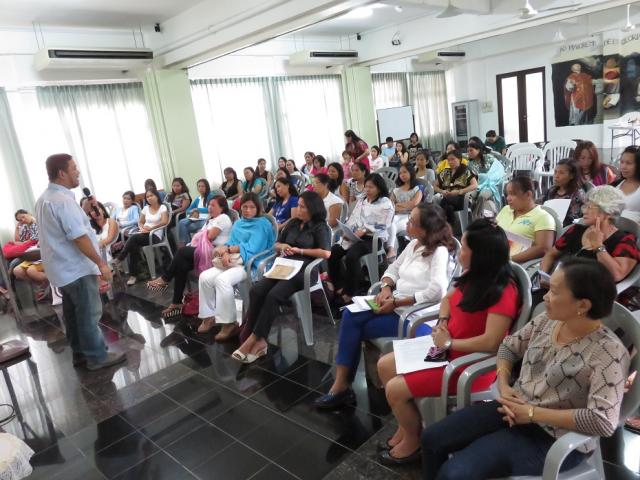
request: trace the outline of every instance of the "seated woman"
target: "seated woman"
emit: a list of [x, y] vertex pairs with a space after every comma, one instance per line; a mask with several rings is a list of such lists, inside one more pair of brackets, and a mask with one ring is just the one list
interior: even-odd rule
[[[312, 151], [307, 151], [304, 155], [305, 164], [300, 168], [300, 171], [305, 175], [310, 175], [311, 171], [314, 167], [314, 163], [315, 155]], [[285, 160], [285, 164], [282, 166], [286, 168], [286, 158]]]
[[[617, 428], [621, 403], [629, 365], [629, 354], [614, 332], [602, 324], [601, 319], [610, 315], [616, 295], [615, 283], [608, 270], [601, 263], [580, 259], [570, 259], [552, 275], [550, 292], [545, 297], [546, 312], [536, 317], [520, 330], [504, 340], [498, 349], [497, 372], [500, 397], [495, 401], [477, 403], [449, 415], [442, 420], [426, 428], [421, 437], [424, 479], [445, 480], [476, 478], [499, 478], [524, 475], [542, 475], [546, 455], [556, 439], [571, 431], [594, 436], [611, 436]], [[575, 467], [597, 446], [590, 441], [575, 450], [564, 459], [561, 471]], [[517, 362], [522, 364], [517, 380], [511, 387], [512, 370]]]
[[640, 222], [640, 149], [635, 146], [630, 146], [626, 148], [621, 156], [619, 166], [621, 178], [616, 181], [612, 185], [622, 191], [625, 197], [625, 209], [622, 213], [622, 216], [637, 222]]
[[375, 300], [380, 310], [352, 313], [346, 308], [342, 317], [336, 361], [337, 368], [335, 380], [328, 393], [315, 401], [316, 407], [330, 409], [353, 403], [355, 395], [351, 387], [361, 355], [361, 344], [363, 340], [382, 337], [395, 337], [398, 332], [399, 315], [404, 307], [423, 302], [436, 303], [445, 295], [449, 279], [447, 271], [449, 253], [456, 249], [451, 230], [440, 207], [432, 204], [421, 204], [412, 210], [407, 228], [411, 241], [395, 262], [391, 264], [382, 277], [382, 288]]
[[191, 240], [191, 235], [201, 229], [207, 221], [208, 217], [208, 204], [213, 197], [208, 180], [203, 178], [197, 181], [198, 196], [194, 199], [186, 210], [187, 216], [178, 222], [178, 248], [185, 246]]
[[[479, 219], [471, 223], [463, 235], [459, 260], [464, 272], [454, 283], [454, 288], [446, 296], [440, 305], [439, 322], [432, 332], [435, 345], [446, 350], [449, 361], [470, 353], [479, 352], [496, 352], [518, 311], [519, 305], [519, 294], [514, 275], [509, 263], [509, 249], [505, 233], [490, 220]], [[419, 459], [421, 420], [413, 399], [423, 397], [440, 397], [444, 367], [423, 370], [403, 375], [396, 375], [394, 352], [382, 357], [378, 363], [379, 376], [385, 386], [386, 397], [398, 422], [398, 428], [380, 454], [380, 461], [389, 465], [405, 463]], [[473, 391], [486, 390], [495, 378], [492, 373], [475, 380]], [[450, 381], [450, 394], [455, 392], [459, 370]]]
[[512, 179], [507, 185], [507, 205], [501, 210], [496, 218], [497, 224], [506, 231], [511, 243], [510, 251], [511, 260], [517, 263], [522, 263], [542, 257], [550, 250], [553, 244], [556, 231], [555, 220], [551, 215], [534, 202], [534, 187], [531, 178], [520, 176]]
[[[360, 259], [364, 255], [371, 253], [373, 248], [378, 249], [381, 245], [372, 245], [374, 232], [378, 234], [378, 240], [384, 244], [388, 239], [388, 227], [392, 221], [394, 213], [394, 206], [389, 198], [386, 182], [379, 174], [374, 173], [367, 177], [365, 183], [365, 197], [358, 200], [353, 211], [349, 217], [346, 224], [361, 241], [352, 242], [344, 237], [340, 244], [333, 245], [328, 265], [329, 276], [337, 294], [342, 296], [342, 300], [346, 303], [351, 302], [351, 297], [357, 293], [364, 281]], [[343, 257], [345, 261], [343, 266]]]
[[145, 194], [146, 204], [142, 211], [139, 220], [139, 231], [130, 235], [123, 249], [118, 255], [114, 261], [114, 269], [116, 270], [120, 263], [130, 255], [129, 267], [130, 275], [126, 285], [134, 285], [137, 280], [137, 273], [138, 263], [141, 259], [141, 253], [142, 247], [149, 245], [150, 239], [152, 243], [158, 243], [163, 240], [164, 230], [155, 231], [151, 236], [151, 230], [167, 225], [169, 222], [169, 213], [166, 206], [161, 202], [159, 193], [155, 190], [148, 190]]
[[257, 164], [255, 171], [256, 175], [264, 179], [268, 186], [273, 183], [273, 176], [271, 172], [267, 168], [267, 163], [265, 158], [259, 158]]
[[262, 177], [258, 177], [252, 167], [246, 167], [244, 170], [245, 181], [242, 188], [244, 192], [249, 192], [256, 193], [261, 200], [265, 198], [268, 193], [267, 190], [267, 183]]
[[135, 193], [131, 191], [126, 191], [122, 197], [122, 207], [117, 207], [114, 215], [119, 227], [120, 231], [126, 234], [137, 227], [140, 213], [140, 207], [135, 202]]
[[477, 178], [478, 185], [477, 192], [474, 196], [474, 203], [472, 215], [473, 218], [479, 218], [485, 216], [487, 211], [497, 215], [501, 207], [501, 203], [502, 193], [501, 188], [505, 178], [505, 167], [491, 152], [484, 144], [479, 137], [474, 136], [470, 138], [468, 143], [467, 152], [469, 159], [468, 167]]
[[22, 209], [19, 209], [15, 212], [14, 217], [17, 223], [16, 224], [14, 232], [14, 238], [13, 243], [18, 244], [22, 244], [29, 241], [33, 242], [37, 242], [39, 238], [39, 232], [35, 217], [26, 210]]
[[267, 354], [267, 340], [273, 321], [278, 315], [280, 305], [289, 301], [292, 294], [304, 288], [304, 268], [316, 258], [329, 259], [331, 240], [329, 230], [326, 225], [326, 211], [322, 200], [316, 192], [308, 191], [301, 194], [298, 205], [297, 217], [291, 220], [280, 233], [275, 248], [281, 256], [304, 262], [301, 270], [289, 280], [277, 280], [264, 278], [252, 286], [246, 323], [243, 327], [243, 336], [247, 338], [231, 356], [242, 363], [250, 363]]
[[90, 223], [95, 232], [102, 258], [107, 262], [111, 261], [112, 257], [109, 246], [117, 239], [119, 231], [118, 225], [115, 219], [111, 218], [103, 204], [98, 202], [96, 210], [91, 210], [90, 215]]
[[285, 178], [280, 178], [275, 181], [276, 201], [269, 213], [274, 217], [278, 226], [278, 230], [281, 230], [289, 219], [296, 217], [298, 202], [299, 200], [298, 193], [289, 180]]
[[[292, 184], [295, 189], [299, 179], [298, 177], [291, 177], [287, 169], [285, 168], [278, 168], [274, 176], [275, 180], [281, 179], [285, 179]], [[266, 210], [268, 211], [272, 208], [276, 201], [276, 196], [275, 181], [269, 190]], [[297, 194], [297, 188], [296, 190], [296, 196]]]
[[272, 222], [263, 214], [261, 201], [255, 193], [250, 192], [243, 195], [240, 202], [241, 218], [233, 224], [230, 237], [225, 243], [214, 250], [214, 264], [219, 258], [220, 266], [215, 266], [202, 272], [199, 278], [199, 317], [202, 321], [198, 329], [199, 334], [208, 332], [217, 324], [222, 325], [221, 329], [215, 337], [215, 341], [225, 341], [238, 335], [239, 331], [236, 315], [236, 306], [234, 296], [234, 286], [246, 279], [246, 271], [243, 264], [258, 253], [271, 249], [276, 239]]
[[[446, 145], [444, 153], [441, 155], [440, 160], [436, 166], [435, 172], [436, 176], [440, 173], [446, 168], [449, 168], [448, 157], [449, 152], [453, 151], [460, 150], [460, 147], [458, 143], [450, 140]], [[463, 158], [462, 163], [467, 166], [468, 163], [468, 159]]]
[[396, 151], [393, 157], [389, 161], [389, 166], [398, 169], [402, 165], [408, 163], [409, 159], [409, 155], [406, 149], [406, 147], [403, 141], [397, 141], [395, 145], [396, 147]]
[[388, 166], [388, 159], [381, 155], [380, 149], [377, 145], [373, 145], [375, 146], [370, 147], [370, 158], [371, 172], [375, 172], [378, 169], [383, 167]]
[[[31, 281], [39, 287], [35, 293], [36, 300], [41, 301], [46, 295], [45, 289], [48, 279], [44, 271], [44, 266], [41, 260], [33, 261], [27, 261], [25, 260], [15, 267], [12, 272], [15, 278], [25, 281]], [[37, 224], [34, 216], [24, 209], [20, 209], [15, 212], [14, 217], [17, 222], [14, 233], [14, 239], [13, 243], [19, 245], [28, 242], [37, 242], [39, 239], [39, 233]]]
[[236, 171], [230, 167], [226, 167], [223, 172], [226, 180], [222, 183], [221, 188], [229, 202], [233, 203], [233, 201], [242, 196], [244, 192], [243, 183], [238, 179]]
[[[166, 192], [158, 190], [155, 181], [152, 179], [146, 179], [144, 183], [144, 191], [146, 192], [149, 190], [153, 190], [158, 191], [159, 196], [162, 204], [165, 200], [167, 195]], [[143, 206], [144, 206], [148, 205], [147, 204], [146, 196], [143, 201]]]
[[341, 164], [337, 162], [329, 163], [327, 170], [327, 174], [331, 180], [330, 189], [331, 192], [341, 197], [345, 203], [349, 203], [349, 187], [345, 181], [344, 172]]
[[177, 177], [173, 179], [172, 184], [171, 191], [166, 195], [165, 200], [170, 206], [171, 210], [173, 213], [170, 220], [169, 228], [175, 228], [177, 216], [186, 211], [192, 200], [187, 185], [181, 177]]
[[587, 184], [594, 186], [606, 185], [612, 183], [615, 179], [615, 175], [611, 168], [600, 161], [597, 149], [593, 142], [589, 141], [579, 142], [574, 151], [574, 158], [578, 165], [580, 176], [580, 186]]
[[326, 159], [321, 155], [316, 155], [313, 160], [313, 167], [310, 171], [308, 176], [313, 177], [320, 173], [326, 173], [327, 169], [325, 165], [326, 165]]
[[446, 213], [447, 220], [451, 226], [455, 223], [455, 212], [463, 209], [464, 203], [464, 197], [466, 193], [477, 189], [477, 181], [471, 170], [466, 166], [461, 163], [462, 156], [459, 150], [448, 152], [448, 161], [449, 167], [438, 174], [436, 182], [434, 186], [434, 192], [443, 195], [440, 204]]
[[408, 220], [411, 212], [422, 200], [422, 192], [418, 186], [414, 169], [409, 162], [401, 166], [399, 170], [398, 178], [396, 182], [397, 186], [391, 194], [391, 200], [394, 204], [395, 212], [394, 218], [391, 226], [389, 230], [389, 239], [387, 243], [389, 248], [387, 254], [390, 262], [395, 259], [398, 246], [397, 233], [406, 230]]
[[362, 163], [353, 163], [351, 167], [351, 179], [347, 183], [349, 190], [349, 206], [365, 196], [364, 188], [365, 180], [369, 173], [366, 166]]
[[315, 192], [319, 194], [323, 201], [327, 214], [327, 222], [332, 229], [336, 227], [340, 218], [342, 207], [344, 203], [342, 199], [337, 195], [330, 191], [331, 180], [327, 174], [320, 173], [314, 176], [313, 183], [313, 188]]
[[433, 184], [436, 178], [435, 171], [429, 167], [429, 162], [427, 152], [423, 151], [419, 151], [416, 155], [416, 178], [421, 179], [427, 180], [429, 183]]
[[640, 259], [640, 253], [637, 247], [637, 240], [634, 234], [618, 230], [615, 225], [615, 221], [621, 214], [625, 205], [624, 196], [621, 191], [611, 186], [606, 185], [593, 188], [588, 192], [584, 208], [583, 223], [573, 225], [556, 241], [554, 246], [545, 254], [540, 267], [542, 271], [551, 274], [558, 261], [570, 256], [592, 259], [602, 263], [609, 271], [613, 277], [615, 282], [620, 282], [632, 271]]
[[[209, 247], [203, 245], [194, 237], [195, 244], [190, 244], [178, 249], [170, 265], [162, 276], [147, 283], [147, 288], [153, 291], [164, 291], [168, 286], [171, 280], [175, 279], [172, 302], [160, 315], [164, 318], [171, 318], [181, 314], [183, 306], [183, 295], [187, 282], [189, 272], [197, 267], [198, 260], [202, 258], [203, 265], [207, 263], [203, 257], [209, 258], [207, 269], [211, 266]], [[224, 245], [229, 239], [232, 226], [232, 222], [229, 216], [229, 207], [226, 198], [222, 196], [216, 196], [208, 203], [208, 211], [209, 219], [201, 229], [202, 232], [206, 232], [206, 240], [216, 247]]]
[[307, 177], [303, 173], [299, 171], [296, 165], [294, 160], [290, 159], [286, 161], [286, 168], [291, 178], [295, 178], [295, 187], [298, 191], [302, 191], [307, 181]]
[[585, 200], [585, 191], [579, 186], [578, 169], [574, 161], [567, 159], [561, 159], [556, 165], [553, 178], [554, 184], [544, 195], [540, 203], [544, 203], [549, 200], [558, 199], [570, 199], [569, 208], [563, 222], [563, 226], [569, 225], [582, 216], [582, 206]]

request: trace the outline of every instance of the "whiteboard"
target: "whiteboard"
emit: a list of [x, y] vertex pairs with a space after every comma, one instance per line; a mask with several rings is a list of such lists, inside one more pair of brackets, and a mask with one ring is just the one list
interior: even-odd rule
[[392, 108], [380, 109], [376, 110], [378, 122], [378, 134], [381, 145], [385, 141], [386, 137], [393, 137], [394, 140], [401, 140], [408, 139], [415, 130], [412, 109], [412, 105]]

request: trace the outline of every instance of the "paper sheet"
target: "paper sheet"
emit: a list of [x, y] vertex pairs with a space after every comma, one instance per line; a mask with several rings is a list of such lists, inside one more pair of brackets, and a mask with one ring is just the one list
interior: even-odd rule
[[552, 200], [545, 201], [543, 205], [550, 208], [556, 212], [556, 214], [562, 223], [566, 217], [571, 201], [570, 199], [552, 199]]
[[371, 310], [371, 306], [367, 303], [367, 300], [371, 300], [375, 299], [375, 295], [371, 295], [367, 296], [355, 296], [351, 299], [353, 303], [345, 307], [351, 312], [356, 313]]
[[410, 339], [394, 340], [393, 344], [396, 366], [396, 372], [399, 374], [409, 373], [422, 370], [441, 367], [447, 364], [447, 361], [441, 362], [425, 362], [424, 359], [430, 348], [434, 345], [432, 337], [429, 335]]
[[267, 278], [279, 280], [288, 280], [294, 277], [301, 269], [304, 263], [303, 261], [289, 259], [281, 257], [277, 257], [273, 265], [264, 275]]
[[505, 232], [509, 242], [510, 254], [511, 257], [528, 249], [532, 245], [532, 241], [521, 235], [516, 234], [512, 232], [506, 231]]
[[357, 243], [363, 240], [355, 234], [347, 225], [339, 221], [338, 220], [338, 225], [339, 225], [343, 233], [343, 238], [353, 243]]

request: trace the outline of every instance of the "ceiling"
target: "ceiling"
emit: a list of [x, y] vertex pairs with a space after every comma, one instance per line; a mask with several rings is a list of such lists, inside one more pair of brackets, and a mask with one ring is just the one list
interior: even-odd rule
[[141, 25], [152, 25], [170, 18], [200, 2], [202, 0], [55, 0], [0, 0], [0, 26], [31, 26], [33, 22], [57, 26], [100, 27], [110, 28], [119, 27], [129, 27]]

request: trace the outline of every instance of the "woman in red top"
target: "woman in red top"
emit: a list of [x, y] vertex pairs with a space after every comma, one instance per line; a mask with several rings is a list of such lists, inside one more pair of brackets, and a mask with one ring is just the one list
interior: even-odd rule
[[[449, 292], [440, 305], [439, 324], [431, 331], [435, 345], [447, 351], [447, 359], [451, 360], [475, 352], [496, 352], [517, 314], [519, 307], [519, 294], [514, 274], [510, 266], [508, 241], [503, 230], [488, 219], [479, 219], [470, 224], [463, 236], [459, 260], [464, 272], [455, 281], [453, 290]], [[385, 386], [386, 396], [398, 423], [398, 429], [379, 453], [381, 463], [395, 465], [420, 460], [420, 437], [421, 425], [420, 416], [413, 398], [440, 396], [444, 367], [433, 368], [402, 375], [396, 375], [394, 353], [382, 357], [378, 363], [378, 373]], [[480, 376], [474, 383], [472, 391], [487, 390], [495, 377], [495, 372]], [[452, 376], [448, 392], [455, 394], [459, 372]]]
[[353, 130], [347, 130], [345, 133], [345, 149], [350, 155], [353, 162], [354, 163], [360, 162], [365, 164], [370, 171], [369, 156], [369, 148], [366, 142], [356, 135]]

